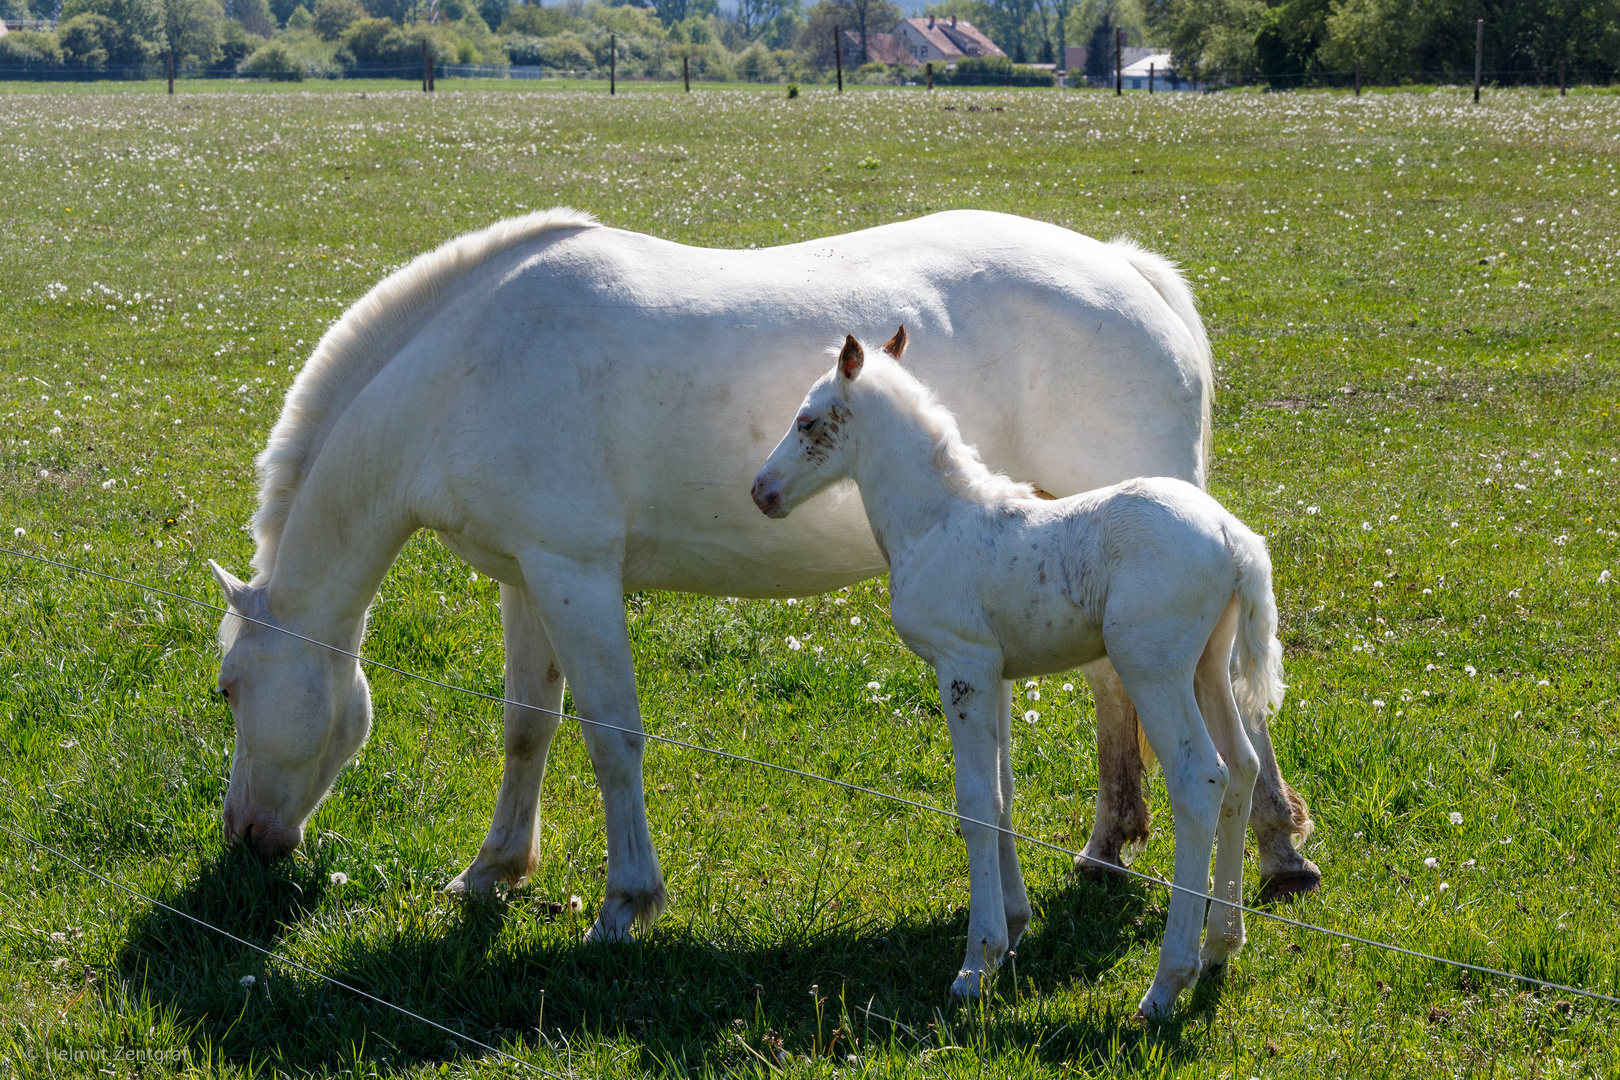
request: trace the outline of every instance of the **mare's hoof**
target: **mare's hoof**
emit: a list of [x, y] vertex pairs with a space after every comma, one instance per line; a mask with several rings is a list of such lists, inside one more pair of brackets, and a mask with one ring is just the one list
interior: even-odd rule
[[950, 995], [953, 1000], [963, 1001], [976, 1000], [981, 996], [984, 979], [983, 973], [965, 970], [960, 972], [950, 988]]
[[1321, 887], [1322, 876], [1318, 867], [1310, 861], [1301, 859], [1303, 866], [1263, 878], [1258, 895], [1259, 902], [1270, 902], [1316, 891]]

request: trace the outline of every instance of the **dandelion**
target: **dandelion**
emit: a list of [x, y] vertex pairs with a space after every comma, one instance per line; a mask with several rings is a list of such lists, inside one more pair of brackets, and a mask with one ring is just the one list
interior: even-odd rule
[[568, 902], [568, 909], [571, 914], [577, 914], [581, 912], [583, 908], [583, 900], [577, 895], [570, 895]]
[[1064, 683], [1062, 688], [1065, 693], [1072, 693], [1075, 688], [1073, 683]]
[[1386, 706], [1386, 702], [1381, 699], [1373, 699], [1371, 703], [1373, 708], [1377, 709], [1381, 709]]
[[1519, 599], [1521, 596], [1521, 590], [1517, 589], [1511, 589], [1507, 595], [1509, 599]]
[[1449, 823], [1454, 826], [1461, 826], [1464, 821], [1463, 815], [1457, 811], [1452, 811], [1448, 816]]
[[14, 536], [20, 538], [26, 536], [26, 530], [21, 527], [16, 527], [13, 531]]
[[1305, 513], [1312, 516], [1320, 514], [1320, 506], [1313, 505], [1306, 507]]
[[1445, 882], [1441, 882], [1438, 886], [1438, 891], [1442, 892], [1446, 891], [1450, 889], [1449, 883]]
[[1034, 702], [1038, 702], [1041, 698], [1040, 690], [1028, 690], [1025, 695], [1027, 700]]
[[786, 606], [796, 606], [800, 601], [796, 598], [788, 598], [785, 602]]
[[1465, 665], [1464, 669], [1467, 675], [1471, 678], [1477, 676], [1477, 669], [1472, 665]]
[[349, 879], [347, 875], [340, 871], [335, 871], [329, 875], [330, 884], [340, 886], [348, 883]]
[[245, 991], [250, 989], [256, 984], [257, 980], [255, 976], [250, 974], [242, 976], [238, 983]]
[[1432, 588], [1424, 588], [1422, 591], [1422, 595], [1427, 596], [1433, 595], [1433, 591]]
[[870, 681], [866, 686], [867, 689], [875, 692], [881, 690], [881, 683], [877, 681]]
[[116, 485], [116, 479], [108, 479], [101, 484], [102, 490], [112, 490]]
[[860, 616], [856, 615], [851, 617], [849, 621], [851, 626], [859, 627], [863, 621]]
[[802, 643], [795, 637], [790, 635], [785, 638], [785, 643], [790, 651], [800, 651], [803, 647]]
[[1363, 521], [1361, 524], [1362, 531], [1371, 531], [1372, 525], [1370, 521]]
[[1605, 585], [1609, 583], [1611, 579], [1611, 572], [1605, 568], [1599, 575], [1597, 579], [1597, 585]]
[[1465, 861], [1460, 865], [1464, 868], [1473, 868], [1476, 864], [1476, 859], [1470, 859]]
[[1439, 865], [1439, 860], [1435, 857], [1428, 857], [1424, 859], [1424, 867], [1431, 869], [1436, 869]]
[[1384, 583], [1380, 580], [1375, 580], [1372, 586], [1375, 589], [1380, 589], [1384, 588]]
[[1544, 687], [1550, 685], [1550, 680], [1546, 679], [1542, 679], [1535, 684], [1539, 687]]
[[1032, 709], [1024, 712], [1023, 717], [1024, 721], [1031, 724], [1036, 723], [1040, 717], [1040, 713]]

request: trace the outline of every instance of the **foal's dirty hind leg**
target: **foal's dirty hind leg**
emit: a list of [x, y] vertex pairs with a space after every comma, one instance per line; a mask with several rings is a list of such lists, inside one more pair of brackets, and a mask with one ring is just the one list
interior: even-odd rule
[[[1212, 894], [1219, 901], [1243, 902], [1244, 845], [1259, 762], [1233, 695], [1229, 662], [1240, 609], [1235, 600], [1228, 606], [1195, 671], [1193, 692], [1209, 734], [1228, 769], [1228, 783], [1223, 797], [1216, 832], [1215, 874]], [[1204, 946], [1199, 958], [1205, 972], [1224, 964], [1244, 944], [1245, 934], [1242, 909], [1215, 901], [1209, 906]]]
[[1000, 657], [977, 663], [944, 663], [937, 667], [941, 696], [951, 735], [955, 766], [955, 791], [961, 833], [967, 847], [970, 885], [969, 923], [965, 958], [950, 991], [956, 997], [979, 997], [986, 977], [1000, 964], [1010, 946], [999, 853], [999, 834], [992, 824], [1001, 821], [1005, 802], [1000, 783], [999, 712], [1007, 694], [1000, 677]]
[[1111, 662], [1105, 658], [1082, 667], [1096, 704], [1098, 783], [1096, 811], [1091, 835], [1075, 868], [1090, 878], [1099, 879], [1109, 874], [1109, 866], [1125, 866], [1150, 836], [1151, 817], [1141, 789], [1145, 764], [1137, 712]]
[[504, 771], [490, 830], [474, 862], [445, 887], [452, 893], [485, 892], [499, 881], [515, 888], [523, 884], [536, 868], [539, 852], [539, 801], [548, 753], [560, 719], [555, 713], [562, 705], [564, 678], [533, 601], [524, 589], [501, 585], [501, 603], [506, 664], [505, 695], [509, 700], [539, 706], [544, 712], [509, 704], [504, 707]]
[[1250, 824], [1256, 839], [1258, 876], [1261, 884], [1259, 899], [1268, 900], [1313, 891], [1321, 886], [1321, 870], [1295, 847], [1309, 837], [1314, 827], [1305, 801], [1280, 775], [1267, 724], [1263, 719], [1249, 735], [1257, 755], [1260, 769], [1254, 792]]
[[617, 566], [609, 568], [544, 555], [522, 559], [522, 568], [568, 680], [585, 742], [603, 798], [607, 847], [607, 873], [601, 911], [586, 940], [596, 942], [627, 939], [634, 924], [651, 924], [666, 904], [664, 880], [647, 825], [642, 764], [645, 745], [624, 612], [623, 589]]
[[1011, 812], [1015, 789], [1010, 755], [1011, 727], [1014, 687], [1012, 682], [1003, 680], [1001, 688], [997, 739], [1001, 810], [999, 821], [1002, 831], [998, 833], [998, 857], [1009, 950], [1014, 950], [1031, 921], [1033, 913], [1022, 874], [1014, 838], [1011, 833], [1013, 825]]

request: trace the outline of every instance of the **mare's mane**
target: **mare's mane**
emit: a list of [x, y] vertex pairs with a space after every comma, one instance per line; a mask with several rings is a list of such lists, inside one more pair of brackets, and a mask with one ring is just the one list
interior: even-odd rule
[[352, 306], [326, 332], [293, 383], [265, 448], [255, 460], [259, 481], [259, 505], [250, 527], [258, 547], [253, 560], [256, 584], [266, 582], [274, 570], [279, 542], [295, 497], [326, 432], [352, 400], [395, 355], [385, 346], [424, 318], [450, 285], [493, 257], [539, 235], [558, 230], [596, 226], [596, 219], [586, 213], [560, 207], [502, 221], [448, 241], [389, 275]]
[[1013, 480], [1004, 474], [991, 470], [981, 459], [978, 450], [963, 439], [956, 418], [931, 390], [882, 350], [868, 348], [860, 381], [872, 380], [871, 391], [877, 391], [901, 418], [913, 421], [931, 445], [930, 464], [952, 493], [973, 502], [992, 505], [1009, 500], [1037, 498], [1035, 485]]

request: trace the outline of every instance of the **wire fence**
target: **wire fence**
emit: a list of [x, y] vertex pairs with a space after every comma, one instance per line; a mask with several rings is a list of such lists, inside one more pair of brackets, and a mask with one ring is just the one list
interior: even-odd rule
[[[1310, 923], [1178, 885], [1171, 881], [1095, 858], [1084, 853], [994, 823], [966, 817], [950, 809], [854, 783], [664, 735], [598, 721], [458, 685], [424, 675], [311, 638], [288, 629], [182, 593], [11, 548], [0, 548], [1, 554], [130, 587], [261, 626], [361, 663], [417, 682], [502, 705], [541, 713], [666, 745], [831, 786], [1001, 833], [1016, 840], [1211, 904], [1221, 905], [1274, 923], [1403, 956], [1516, 983], [1619, 1006], [1620, 997], [1425, 952]], [[281, 963], [363, 997], [548, 1077], [561, 1077], [510, 1054], [271, 951], [143, 894], [91, 869], [32, 836], [0, 823], [0, 830], [54, 854], [84, 872], [131, 895], [249, 947]]]

